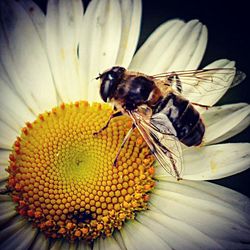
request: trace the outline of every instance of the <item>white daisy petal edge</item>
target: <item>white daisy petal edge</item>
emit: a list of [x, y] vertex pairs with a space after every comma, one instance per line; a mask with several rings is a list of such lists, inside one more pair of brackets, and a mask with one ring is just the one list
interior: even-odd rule
[[241, 172], [248, 169], [250, 166], [250, 143], [228, 143], [226, 144], [211, 145], [199, 148], [195, 148], [188, 150], [184, 151], [184, 166], [185, 164], [184, 177], [185, 179], [198, 180], [211, 180], [218, 179], [233, 175]]
[[80, 76], [80, 67], [77, 54], [78, 47], [80, 39], [80, 31], [83, 25], [83, 8], [81, 0], [72, 1], [64, 0], [60, 1], [54, 0], [50, 0], [47, 7], [46, 24], [46, 46], [50, 64], [57, 91], [61, 101], [65, 102], [74, 101], [81, 99], [84, 92], [84, 88], [82, 88]]
[[[54, 240], [52, 244], [49, 248], [51, 250], [74, 250], [78, 249], [77, 246], [78, 245], [74, 242], [71, 242], [64, 239], [62, 240]], [[85, 248], [88, 249], [90, 248]]]
[[122, 28], [119, 49], [115, 64], [127, 68], [132, 59], [133, 56], [136, 49], [137, 43], [139, 38], [140, 30], [141, 19], [142, 5], [140, 0], [129, 0], [127, 1], [120, 1], [121, 6], [122, 22]]
[[245, 103], [238, 103], [236, 104], [231, 104], [213, 107], [210, 108], [202, 114], [202, 118], [203, 118], [206, 128], [204, 139], [204, 144], [212, 144], [220, 142], [225, 140], [241, 132], [250, 125], [250, 105]]
[[36, 29], [41, 40], [42, 44], [44, 47], [45, 49], [45, 37], [46, 39], [45, 32], [45, 16], [41, 9], [31, 0], [19, 0], [20, 2], [20, 3], [27, 13], [32, 21]]
[[49, 242], [46, 238], [44, 234], [40, 233], [38, 233], [34, 241], [33, 242], [32, 247], [29, 249], [34, 250], [36, 250], [41, 249], [39, 250], [49, 249]]
[[79, 242], [77, 248], [77, 250], [92, 250], [89, 244], [84, 243], [86, 242], [80, 241]]
[[11, 84], [4, 81], [1, 78], [5, 78], [5, 73], [0, 76], [0, 107], [1, 105], [0, 114], [0, 149], [11, 149], [11, 147], [16, 138], [16, 136], [20, 133], [20, 129], [24, 126], [26, 121], [32, 121], [36, 118], [34, 114], [28, 107], [18, 94], [11, 88]]
[[[25, 103], [11, 87], [11, 84], [0, 79], [0, 107], [1, 105], [0, 114], [0, 120], [1, 120], [13, 129], [18, 133], [20, 130], [20, 128], [24, 126], [24, 122], [27, 121], [31, 121], [35, 119], [35, 115], [34, 114], [28, 107]], [[1, 75], [0, 78], [5, 76]], [[6, 131], [2, 131], [3, 133]], [[8, 142], [11, 143], [13, 142]]]
[[215, 248], [215, 249], [220, 247], [215, 241], [204, 234], [195, 228], [189, 225], [182, 221], [179, 221], [176, 219], [171, 218], [171, 216], [164, 216], [161, 212], [156, 210], [152, 209], [147, 212], [143, 212], [137, 216], [137, 220], [142, 224], [151, 229], [164, 240], [168, 242], [170, 249], [191, 249], [204, 248], [209, 245], [211, 247]]
[[172, 20], [163, 24], [152, 33], [135, 55], [129, 67], [129, 69], [146, 73], [147, 74], [155, 74], [174, 70], [195, 69], [197, 68], [204, 54], [207, 42], [207, 28], [197, 20], [192, 20], [186, 23], [180, 20]]
[[140, 249], [154, 250], [155, 249], [171, 249], [167, 241], [163, 239], [148, 227], [140, 223], [136, 220], [132, 221], [129, 221], [125, 223], [120, 232], [121, 232], [122, 237], [127, 249], [133, 250]]
[[[148, 222], [155, 228], [155, 232], [161, 230], [165, 227], [165, 235], [161, 233], [157, 235], [163, 238], [169, 235], [168, 242], [173, 249], [183, 249], [182, 240], [187, 241], [186, 249], [196, 249], [200, 248], [205, 249], [231, 249], [230, 246], [234, 245], [238, 247], [235, 249], [245, 249], [249, 248], [250, 241], [249, 236], [250, 229], [249, 222], [250, 203], [248, 198], [232, 190], [207, 182], [181, 181], [177, 182], [171, 178], [165, 177], [157, 184], [150, 201], [151, 206], [148, 208], [156, 213], [149, 212], [147, 221], [143, 221], [143, 213], [139, 220], [149, 228]], [[180, 241], [175, 242], [177, 237], [180, 237]], [[172, 233], [168, 234], [169, 230]]]
[[51, 244], [49, 249], [52, 250], [58, 250], [62, 248], [63, 244], [63, 240], [53, 240]]
[[127, 249], [122, 236], [120, 231], [116, 231], [113, 235], [114, 238], [117, 242], [120, 248], [120, 249], [125, 250]]
[[37, 114], [49, 109], [57, 104], [56, 93], [46, 54], [37, 30], [29, 16], [20, 4], [13, 0], [8, 0], [10, 1], [2, 0], [0, 8], [0, 17], [2, 23], [0, 33], [0, 47], [1, 61], [4, 70], [10, 80], [10, 82], [27, 104], [30, 110]]
[[1, 237], [3, 237], [0, 241], [0, 248], [3, 249], [7, 250], [18, 249], [27, 249], [31, 246], [32, 242], [33, 242], [38, 230], [33, 228], [31, 224], [26, 221], [26, 219], [24, 219], [19, 216], [14, 218], [10, 226], [3, 229], [1, 233]]
[[[210, 145], [202, 147], [185, 148], [183, 152], [184, 166], [184, 170], [182, 174], [182, 178], [188, 180], [213, 180], [222, 178], [230, 176], [241, 172], [248, 169], [250, 166], [250, 143], [228, 143], [224, 144]], [[156, 173], [156, 178], [162, 178], [166, 173], [164, 169], [157, 163], [154, 164], [157, 166]]]
[[178, 32], [185, 24], [182, 20], [174, 19], [166, 22], [158, 27], [147, 39], [143, 44], [138, 50], [134, 56], [130, 65], [129, 64], [129, 69], [136, 71], [140, 71], [146, 73], [150, 73], [152, 69], [152, 60], [158, 59], [166, 48], [166, 44], [170, 43], [171, 41]]
[[4, 195], [0, 195], [0, 200], [1, 204], [0, 209], [0, 229], [6, 223], [7, 223], [17, 215], [17, 213], [14, 208], [15, 206], [14, 202], [13, 202], [9, 196]]
[[103, 239], [104, 238], [97, 239], [94, 245], [93, 250], [99, 250], [97, 249], [103, 250], [101, 249], [116, 250], [121, 250], [119, 249], [123, 250], [125, 248], [121, 248], [118, 243], [114, 238], [115, 237], [110, 237]]
[[[1, 228], [1, 232], [0, 236], [1, 238], [0, 244], [4, 244], [3, 239], [7, 239], [12, 236], [10, 235], [12, 234], [21, 229], [22, 229], [27, 222], [25, 219], [20, 216], [13, 216], [8, 222], [8, 224], [3, 228]], [[1, 198], [3, 197], [0, 197], [1, 201], [5, 203], [6, 204], [2, 206], [7, 206], [9, 210], [14, 210], [13, 202], [3, 201]], [[1, 218], [5, 213], [5, 209], [4, 208], [0, 208], [0, 213]], [[13, 204], [10, 204], [11, 202]], [[9, 204], [7, 204], [8, 202]]]
[[[7, 78], [6, 74], [3, 73], [0, 77], [0, 107], [1, 105], [0, 114], [0, 149], [10, 149], [16, 137], [20, 133], [20, 129], [24, 126], [25, 122], [34, 120], [36, 115], [32, 112], [21, 98], [13, 89], [10, 83], [6, 82], [8, 79], [3, 80], [3, 78]], [[1, 69], [0, 70], [2, 73]]]
[[6, 150], [4, 149], [11, 150], [13, 142], [15, 141], [17, 134], [16, 130], [11, 127], [4, 122], [5, 121], [0, 120], [0, 130], [1, 134], [0, 135], [0, 148]]
[[117, 249], [125, 250], [126, 248], [118, 244], [120, 243], [113, 238], [115, 237], [109, 237], [111, 238], [107, 238], [106, 242], [104, 238], [103, 243], [103, 248], [104, 246], [103, 250], [104, 249], [119, 250]]
[[0, 181], [5, 180], [9, 175], [7, 171], [4, 169], [8, 169], [7, 168], [9, 164], [9, 155], [11, 151], [7, 150], [0, 150]]

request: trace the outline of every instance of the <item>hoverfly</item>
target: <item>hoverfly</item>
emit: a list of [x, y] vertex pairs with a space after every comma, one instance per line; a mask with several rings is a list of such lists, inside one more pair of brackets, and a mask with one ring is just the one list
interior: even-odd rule
[[180, 71], [164, 73], [150, 76], [142, 73], [129, 71], [122, 67], [116, 66], [105, 71], [96, 78], [101, 80], [100, 91], [100, 95], [104, 102], [109, 102], [113, 104], [116, 110], [110, 117], [106, 125], [94, 134], [97, 134], [107, 128], [112, 118], [122, 115], [127, 115], [133, 120], [133, 125], [126, 135], [114, 161], [115, 165], [121, 150], [135, 128], [137, 128], [152, 152], [158, 162], [170, 175], [175, 176], [177, 180], [181, 179], [182, 167], [183, 164], [181, 143], [187, 146], [197, 146], [201, 144], [205, 131], [205, 127], [200, 114], [194, 106], [208, 107], [200, 102], [194, 103], [184, 98], [185, 94], [191, 94], [197, 97], [213, 94], [219, 91], [225, 91], [230, 86], [227, 84], [231, 82], [230, 87], [235, 86], [245, 79], [244, 73], [233, 68], [219, 68], [195, 70]]

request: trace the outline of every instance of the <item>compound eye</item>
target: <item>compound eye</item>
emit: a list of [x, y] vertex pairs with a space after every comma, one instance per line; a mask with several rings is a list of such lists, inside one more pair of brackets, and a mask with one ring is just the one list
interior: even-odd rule
[[116, 78], [117, 78], [117, 74], [113, 72], [109, 72], [111, 73], [108, 73], [107, 78], [108, 80], [112, 80]]
[[107, 102], [108, 99], [110, 94], [110, 88], [111, 80], [107, 79], [105, 80], [103, 80], [101, 84], [100, 93], [101, 96], [104, 102]]
[[125, 70], [124, 68], [120, 67], [114, 67], [110, 70], [103, 72], [100, 77], [101, 79], [101, 83], [100, 94], [102, 98], [106, 103], [108, 99], [108, 98], [112, 98], [113, 95], [115, 90], [121, 79], [122, 79], [123, 73]]

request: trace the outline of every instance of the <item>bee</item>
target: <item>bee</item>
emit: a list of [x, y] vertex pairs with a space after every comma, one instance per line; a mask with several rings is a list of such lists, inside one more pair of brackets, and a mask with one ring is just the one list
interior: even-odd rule
[[[115, 66], [101, 73], [96, 79], [100, 79], [101, 83], [100, 88], [100, 95], [104, 102], [109, 102], [113, 104], [116, 111], [110, 117], [105, 126], [95, 133], [95, 135], [106, 129], [113, 118], [122, 115], [128, 115], [133, 122], [131, 127], [124, 139], [114, 161], [115, 166], [120, 152], [129, 138], [134, 129], [137, 128], [144, 139], [153, 155], [162, 167], [171, 175], [180, 180], [183, 171], [182, 144], [188, 147], [201, 145], [205, 131], [205, 126], [200, 114], [197, 109], [201, 107], [208, 108], [206, 104], [188, 100], [184, 97], [187, 93], [194, 100], [199, 100], [200, 97], [207, 95], [212, 95], [219, 91], [224, 92], [230, 87], [234, 86], [240, 83], [245, 77], [244, 73], [233, 68], [220, 68], [180, 71], [163, 73], [155, 75], [148, 75], [138, 72], [128, 71], [123, 67]], [[227, 84], [231, 82], [230, 86]]]

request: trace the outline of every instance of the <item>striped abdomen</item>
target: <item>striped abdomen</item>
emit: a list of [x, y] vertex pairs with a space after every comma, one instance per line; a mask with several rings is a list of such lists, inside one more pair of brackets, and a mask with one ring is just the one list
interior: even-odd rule
[[175, 93], [171, 93], [160, 100], [156, 106], [153, 111], [154, 115], [157, 115], [158, 113], [166, 115], [168, 119], [171, 123], [176, 133], [177, 138], [184, 144], [188, 146], [195, 146], [199, 145], [202, 141], [205, 131], [205, 127], [200, 117], [199, 113], [188, 100], [174, 94]]

